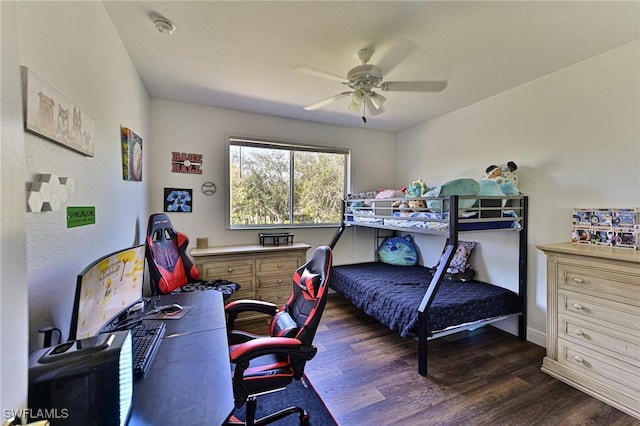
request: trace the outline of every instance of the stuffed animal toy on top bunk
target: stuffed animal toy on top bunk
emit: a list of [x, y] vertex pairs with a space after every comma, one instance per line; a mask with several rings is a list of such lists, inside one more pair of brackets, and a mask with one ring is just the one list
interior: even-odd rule
[[427, 207], [425, 200], [419, 200], [413, 199], [419, 197], [425, 197], [429, 189], [426, 183], [421, 179], [417, 179], [410, 184], [406, 191], [406, 197], [407, 199], [402, 202], [400, 206], [401, 210], [406, 212], [419, 211]]
[[508, 163], [499, 165], [491, 165], [485, 170], [485, 174], [480, 180], [480, 194], [487, 196], [499, 196], [501, 195], [516, 196], [520, 194], [518, 187], [518, 182], [519, 182], [516, 163], [509, 161]]

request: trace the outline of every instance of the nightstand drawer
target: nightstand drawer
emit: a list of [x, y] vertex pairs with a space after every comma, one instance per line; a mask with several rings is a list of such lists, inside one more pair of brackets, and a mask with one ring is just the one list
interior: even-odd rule
[[586, 321], [561, 314], [558, 315], [559, 322], [558, 327], [559, 337], [570, 340], [630, 363], [640, 366], [640, 336], [636, 333], [635, 335], [622, 331], [602, 326], [595, 323]]
[[588, 321], [594, 321], [600, 323], [600, 321], [605, 321], [611, 324], [629, 328], [630, 334], [635, 330], [636, 335], [640, 327], [640, 307], [621, 303], [566, 290], [558, 290], [558, 313], [567, 314], [571, 316], [578, 317]]

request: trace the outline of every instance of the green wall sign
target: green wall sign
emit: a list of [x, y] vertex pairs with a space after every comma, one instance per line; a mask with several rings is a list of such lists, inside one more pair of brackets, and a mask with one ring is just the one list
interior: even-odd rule
[[70, 228], [82, 226], [95, 224], [95, 206], [75, 206], [73, 207], [67, 207], [67, 228]]

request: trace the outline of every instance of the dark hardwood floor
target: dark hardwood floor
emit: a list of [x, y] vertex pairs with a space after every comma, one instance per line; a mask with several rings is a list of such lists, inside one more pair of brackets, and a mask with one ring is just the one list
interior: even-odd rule
[[402, 338], [366, 315], [338, 295], [330, 295], [315, 341], [319, 349], [317, 356], [307, 364], [306, 374], [340, 425], [613, 425], [640, 425], [640, 421], [541, 372], [540, 367], [545, 352], [543, 348], [491, 327], [486, 327], [429, 341], [428, 378], [417, 374], [417, 341]]

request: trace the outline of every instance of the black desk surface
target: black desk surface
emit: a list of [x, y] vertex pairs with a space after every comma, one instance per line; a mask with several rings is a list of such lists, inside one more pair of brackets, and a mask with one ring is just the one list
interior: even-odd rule
[[160, 296], [159, 304], [178, 303], [184, 306], [195, 306], [192, 310], [179, 320], [165, 320], [167, 327], [165, 336], [147, 375], [134, 383], [134, 400], [129, 425], [221, 425], [234, 408], [225, 320], [222, 294], [214, 290]]

